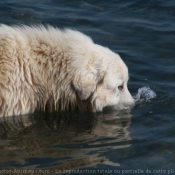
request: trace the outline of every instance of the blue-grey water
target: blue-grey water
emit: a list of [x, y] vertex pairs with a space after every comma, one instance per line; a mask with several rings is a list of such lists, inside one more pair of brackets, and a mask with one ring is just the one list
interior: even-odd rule
[[85, 1], [73, 0], [44, 0], [40, 1], [28, 0], [0, 0], [0, 23], [10, 24], [36, 24], [40, 23], [53, 25], [62, 28], [71, 28], [82, 31], [91, 37], [97, 43], [107, 47], [119, 54], [128, 66], [130, 72], [129, 89], [133, 96], [136, 94], [138, 89], [144, 86], [148, 86], [157, 93], [157, 97], [134, 108], [129, 114], [125, 111], [107, 111], [99, 114], [95, 114], [84, 112], [76, 112], [38, 113], [31, 115], [16, 117], [0, 118], [0, 174], [59, 174], [63, 173], [68, 174], [136, 174], [175, 174], [175, 0], [119, 0], [97, 1], [89, 0]]

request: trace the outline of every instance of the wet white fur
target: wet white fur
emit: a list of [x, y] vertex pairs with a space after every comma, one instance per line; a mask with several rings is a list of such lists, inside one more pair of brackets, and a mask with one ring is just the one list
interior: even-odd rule
[[[124, 108], [135, 103], [127, 88], [128, 74], [128, 69], [122, 60], [119, 55], [106, 48], [96, 44], [87, 36], [77, 31], [69, 30], [70, 29], [60, 30], [47, 25], [47, 27], [39, 26], [32, 27], [26, 26], [12, 26], [0, 25], [0, 116], [21, 115], [34, 112], [36, 110], [45, 110], [47, 109], [51, 111], [55, 110], [78, 109], [82, 110], [101, 111], [106, 106], [113, 105], [118, 109]], [[121, 92], [117, 87], [124, 83], [124, 88]]]

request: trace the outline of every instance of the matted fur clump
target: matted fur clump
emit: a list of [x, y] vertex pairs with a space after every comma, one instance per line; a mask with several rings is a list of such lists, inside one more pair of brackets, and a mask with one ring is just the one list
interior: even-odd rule
[[0, 116], [21, 115], [34, 112], [36, 110], [44, 110], [48, 109], [49, 111], [60, 110], [79, 109], [81, 110], [100, 111], [106, 106], [113, 106], [117, 109], [122, 109], [134, 104], [134, 101], [127, 88], [128, 74], [128, 69], [124, 63], [118, 55], [106, 48], [96, 44], [87, 36], [79, 32], [68, 29], [62, 30], [48, 26], [47, 27], [39, 26], [32, 27], [26, 26], [12, 26], [0, 25]]

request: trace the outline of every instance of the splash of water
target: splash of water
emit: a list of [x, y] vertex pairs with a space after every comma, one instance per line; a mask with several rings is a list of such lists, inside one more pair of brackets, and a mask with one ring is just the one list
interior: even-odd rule
[[156, 97], [157, 97], [156, 93], [147, 86], [146, 86], [139, 88], [137, 94], [132, 97], [135, 99], [136, 103], [148, 102], [152, 99]]

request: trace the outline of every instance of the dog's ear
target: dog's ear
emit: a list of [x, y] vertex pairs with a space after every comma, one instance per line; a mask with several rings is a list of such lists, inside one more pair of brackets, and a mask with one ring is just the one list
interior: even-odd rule
[[75, 89], [77, 94], [80, 99], [81, 100], [85, 100], [91, 96], [94, 92], [96, 89], [98, 83], [102, 78], [104, 74], [105, 73], [99, 73], [97, 70], [93, 69], [94, 70], [90, 69], [85, 69], [87, 70], [84, 70], [80, 73], [74, 77], [73, 83], [74, 89]]

